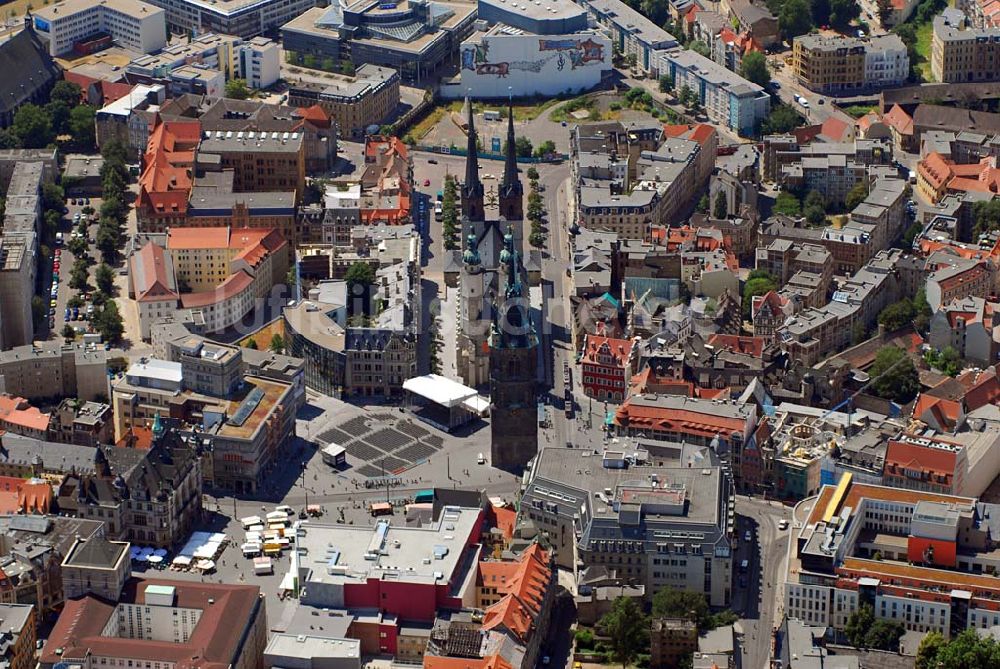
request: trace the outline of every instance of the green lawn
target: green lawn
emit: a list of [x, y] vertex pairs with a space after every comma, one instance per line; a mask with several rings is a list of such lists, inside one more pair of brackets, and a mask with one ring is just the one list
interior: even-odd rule
[[870, 112], [876, 110], [877, 106], [859, 105], [852, 105], [842, 109], [844, 112], [856, 119], [858, 119], [864, 116]]
[[915, 65], [925, 81], [933, 81], [930, 62], [932, 34], [933, 30], [931, 21], [916, 26], [916, 43], [914, 47], [921, 60]]

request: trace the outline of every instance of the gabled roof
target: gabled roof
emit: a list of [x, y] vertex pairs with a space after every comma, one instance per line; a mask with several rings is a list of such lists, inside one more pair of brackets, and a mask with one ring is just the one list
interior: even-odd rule
[[537, 544], [533, 544], [520, 555], [518, 562], [480, 562], [480, 572], [483, 583], [503, 594], [500, 601], [486, 609], [483, 620], [483, 630], [489, 630], [504, 627], [522, 642], [527, 642], [535, 620], [541, 613], [545, 596], [551, 581], [552, 573], [546, 552]]
[[0, 44], [0, 70], [3, 74], [0, 78], [0, 113], [12, 112], [19, 106], [31, 98], [36, 91], [46, 88], [60, 76], [60, 69], [51, 57], [32, 27], [28, 27]]
[[424, 669], [513, 669], [512, 665], [498, 653], [482, 658], [469, 658], [438, 656], [428, 654], [424, 655], [423, 665]]
[[890, 126], [902, 135], [913, 135], [913, 118], [905, 112], [905, 110], [896, 103], [883, 117], [883, 122]]
[[131, 264], [130, 277], [133, 283], [137, 302], [154, 301], [176, 300], [178, 296], [177, 287], [173, 267], [163, 248], [153, 242], [149, 242], [132, 257]]

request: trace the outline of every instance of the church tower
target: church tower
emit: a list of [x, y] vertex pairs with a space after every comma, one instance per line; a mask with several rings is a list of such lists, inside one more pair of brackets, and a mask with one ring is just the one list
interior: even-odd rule
[[520, 252], [515, 246], [512, 226], [508, 227], [500, 257], [501, 265], [499, 271], [502, 283], [494, 302], [489, 344], [491, 415], [491, 462], [493, 466], [510, 471], [520, 471], [538, 452], [537, 422], [534, 415], [537, 390], [537, 374], [538, 336], [530, 319], [527, 294]]
[[484, 201], [484, 187], [479, 178], [478, 155], [478, 138], [474, 125], [474, 115], [473, 106], [470, 100], [466, 97], [466, 105], [468, 109], [468, 134], [467, 155], [465, 179], [461, 189], [461, 205], [463, 218], [473, 222], [480, 222], [485, 221]]
[[504, 172], [499, 194], [499, 205], [501, 217], [508, 221], [523, 221], [523, 187], [519, 178], [516, 156], [516, 140], [514, 130], [514, 117], [512, 101], [510, 102], [508, 112], [508, 122], [507, 141]]

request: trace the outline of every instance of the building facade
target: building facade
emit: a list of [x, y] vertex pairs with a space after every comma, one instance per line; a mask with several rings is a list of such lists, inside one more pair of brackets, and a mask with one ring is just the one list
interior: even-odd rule
[[56, 6], [46, 6], [36, 9], [32, 14], [35, 28], [42, 40], [47, 42], [50, 55], [59, 56], [77, 50], [79, 44], [100, 35], [106, 34], [117, 44], [131, 51], [144, 54], [160, 50], [166, 45], [166, 23], [164, 10], [152, 4], [140, 1], [104, 0], [95, 3], [87, 0], [73, 0]]
[[896, 34], [865, 38], [844, 37], [830, 38], [816, 34], [796, 37], [793, 44], [793, 73], [800, 84], [819, 93], [834, 94], [896, 86], [905, 82], [909, 75], [909, 61], [906, 46]]

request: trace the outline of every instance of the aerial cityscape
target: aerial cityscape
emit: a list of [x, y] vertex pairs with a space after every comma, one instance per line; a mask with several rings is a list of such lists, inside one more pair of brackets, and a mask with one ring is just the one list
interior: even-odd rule
[[0, 13], [0, 669], [1000, 669], [1000, 0], [6, 0]]

